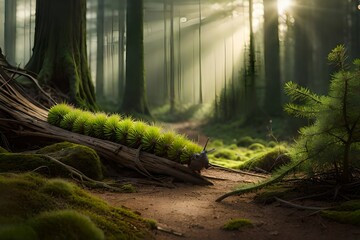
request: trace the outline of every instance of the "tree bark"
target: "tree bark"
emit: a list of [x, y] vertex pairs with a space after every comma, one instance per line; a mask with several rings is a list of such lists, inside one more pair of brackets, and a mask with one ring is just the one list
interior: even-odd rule
[[69, 101], [77, 106], [93, 110], [97, 109], [95, 101], [95, 94], [88, 65], [86, 42], [86, 0], [65, 0], [61, 1], [53, 0], [37, 0], [36, 5], [36, 17], [35, 36], [33, 54], [25, 68], [38, 74], [38, 79], [41, 83], [51, 85], [63, 92], [69, 95]]
[[16, 37], [16, 12], [17, 1], [15, 0], [5, 0], [5, 25], [4, 23], [5, 31], [5, 39], [4, 48], [5, 54], [9, 63], [13, 64], [15, 63], [15, 59]]
[[134, 113], [150, 115], [150, 112], [148, 108], [146, 97], [146, 92], [144, 72], [144, 54], [143, 31], [143, 0], [132, 0], [127, 2], [127, 25], [126, 29], [127, 33], [126, 46], [126, 83], [124, 96], [122, 106], [122, 111], [129, 113]]
[[104, 97], [104, 9], [105, 7], [104, 0], [98, 0], [97, 17], [97, 51], [96, 72], [96, 95], [99, 99]]
[[276, 116], [281, 114], [282, 110], [281, 95], [282, 91], [280, 73], [280, 58], [278, 28], [278, 19], [277, 0], [264, 0], [264, 40], [265, 48], [264, 46], [265, 56], [265, 78], [266, 82], [265, 103], [265, 111], [271, 116]]

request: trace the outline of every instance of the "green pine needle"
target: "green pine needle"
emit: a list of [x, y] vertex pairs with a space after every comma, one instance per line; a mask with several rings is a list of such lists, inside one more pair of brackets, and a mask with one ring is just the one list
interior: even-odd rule
[[172, 131], [170, 131], [162, 134], [161, 135], [157, 142], [155, 146], [155, 154], [158, 156], [163, 157], [167, 157], [167, 154], [172, 143], [176, 137], [176, 133]]

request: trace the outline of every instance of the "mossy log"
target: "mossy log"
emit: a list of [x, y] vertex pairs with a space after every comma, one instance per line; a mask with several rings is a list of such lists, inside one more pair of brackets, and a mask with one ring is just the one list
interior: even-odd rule
[[171, 176], [178, 180], [200, 185], [211, 185], [212, 183], [187, 167], [178, 163], [147, 153], [112, 142], [99, 139], [71, 132], [51, 125], [46, 122], [48, 110], [32, 101], [30, 97], [23, 92], [19, 90], [19, 87], [6, 72], [4, 68], [0, 65], [0, 132], [2, 132], [9, 138], [23, 137], [30, 141], [37, 138], [49, 141], [67, 141], [87, 146], [95, 150], [102, 158], [116, 163], [123, 167], [134, 169], [145, 176], [156, 179], [152, 174], [158, 174]]

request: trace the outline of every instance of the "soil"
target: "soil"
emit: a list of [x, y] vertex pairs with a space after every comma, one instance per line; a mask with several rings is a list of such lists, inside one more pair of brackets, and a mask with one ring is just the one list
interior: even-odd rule
[[[168, 188], [146, 185], [138, 186], [138, 192], [129, 194], [108, 192], [107, 193], [94, 193], [114, 206], [124, 206], [140, 213], [143, 217], [155, 219], [160, 227], [177, 232], [175, 233], [168, 233], [161, 231], [156, 231], [156, 239], [168, 239], [172, 240], [191, 239], [227, 240], [234, 239], [291, 239], [295, 240], [314, 239], [321, 240], [360, 239], [360, 228], [353, 226], [330, 221], [321, 217], [314, 210], [300, 210], [287, 207], [276, 202], [269, 205], [264, 205], [253, 202], [254, 193], [241, 196], [230, 197], [219, 203], [214, 200], [241, 183], [258, 182], [260, 178], [238, 174], [216, 169], [209, 169], [202, 172], [203, 176], [210, 176], [219, 180], [212, 179], [214, 186], [195, 186], [181, 183], [177, 183], [175, 188]], [[251, 220], [253, 227], [246, 227], [240, 230], [232, 231], [227, 231], [220, 229], [224, 224], [233, 218], [243, 218]], [[303, 205], [322, 206], [320, 202], [304, 202]], [[176, 233], [184, 235], [177, 237]]]
[[[230, 191], [240, 184], [259, 182], [261, 178], [211, 168], [200, 172], [204, 176], [210, 177], [214, 186], [196, 186], [183, 183], [176, 183], [176, 188], [168, 188], [151, 185], [137, 185], [137, 192], [128, 194], [107, 192], [93, 192], [98, 196], [115, 206], [124, 206], [137, 212], [144, 217], [156, 220], [159, 226], [173, 232], [171, 233], [155, 230], [156, 239], [180, 240], [185, 239], [206, 239], [210, 240], [253, 239], [286, 239], [297, 240], [314, 239], [319, 240], [360, 239], [360, 228], [351, 225], [341, 224], [323, 218], [313, 210], [301, 210], [289, 207], [277, 202], [267, 205], [252, 202], [255, 193], [230, 197], [220, 202], [214, 202], [218, 197]], [[253, 226], [234, 231], [226, 231], [221, 229], [224, 224], [233, 218], [243, 218], [248, 219], [252, 222]], [[180, 132], [185, 132], [189, 135], [199, 138], [201, 142], [206, 141], [206, 136], [200, 135], [193, 129], [197, 127], [190, 123], [175, 125]], [[323, 206], [327, 203], [310, 201], [296, 202], [308, 206]]]

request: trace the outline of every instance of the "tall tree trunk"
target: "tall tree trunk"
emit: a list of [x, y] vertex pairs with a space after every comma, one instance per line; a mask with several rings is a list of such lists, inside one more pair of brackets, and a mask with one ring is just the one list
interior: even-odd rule
[[245, 114], [245, 118], [247, 122], [252, 121], [257, 111], [258, 107], [256, 85], [256, 75], [255, 60], [256, 62], [255, 55], [255, 41], [253, 25], [253, 1], [251, 0], [249, 2], [249, 32], [250, 36], [249, 41], [249, 56], [248, 69], [245, 78]]
[[164, 0], [163, 5], [163, 12], [164, 30], [164, 37], [163, 46], [164, 56], [163, 77], [164, 84], [163, 99], [166, 102], [169, 98], [168, 75], [168, 54], [167, 47], [168, 49], [167, 30], [167, 5], [166, 1], [168, 0]]
[[9, 63], [15, 65], [15, 59], [16, 37], [16, 21], [17, 0], [5, 0], [5, 40], [4, 49], [7, 60]]
[[125, 47], [124, 49], [125, 43], [125, 25], [126, 21], [125, 16], [125, 0], [120, 0], [119, 5], [118, 12], [119, 10], [119, 20], [118, 24], [119, 30], [119, 38], [118, 47], [119, 51], [118, 60], [118, 96], [123, 96], [124, 92], [125, 72], [125, 62], [124, 55]]
[[294, 33], [295, 45], [294, 49], [295, 53], [295, 59], [294, 78], [297, 83], [302, 86], [307, 87], [309, 86], [309, 64], [311, 64], [312, 58], [310, 43], [309, 22], [308, 22], [311, 14], [308, 8], [308, 0], [297, 0], [295, 7], [295, 14]]
[[264, 27], [265, 61], [265, 77], [266, 81], [265, 104], [265, 111], [271, 116], [276, 116], [282, 114], [282, 108], [281, 95], [282, 91], [280, 75], [280, 57], [278, 29], [278, 19], [277, 0], [264, 0]]
[[175, 53], [174, 44], [174, 4], [173, 0], [171, 1], [170, 10], [170, 111], [172, 114], [175, 110], [175, 68], [174, 64], [175, 56], [174, 51]]
[[27, 69], [38, 74], [38, 78], [40, 82], [52, 85], [64, 93], [69, 94], [69, 101], [78, 106], [94, 110], [96, 108], [94, 87], [92, 83], [87, 59], [86, 36], [86, 0], [64, 0], [60, 1], [56, 0], [36, 0], [36, 11], [35, 36], [33, 54], [26, 66]]
[[199, 0], [198, 5], [199, 3], [199, 103], [201, 104], [203, 103], [203, 99], [202, 82], [202, 9], [201, 0]]
[[104, 13], [105, 7], [104, 0], [98, 0], [97, 17], [97, 51], [96, 82], [96, 95], [99, 99], [104, 97]]
[[127, 2], [127, 18], [126, 29], [127, 33], [126, 46], [126, 83], [124, 97], [122, 105], [122, 110], [128, 113], [136, 113], [150, 115], [150, 112], [148, 108], [146, 97], [146, 87], [144, 73], [144, 59], [143, 26], [143, 0], [132, 0]]

